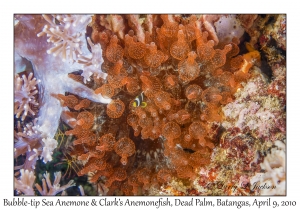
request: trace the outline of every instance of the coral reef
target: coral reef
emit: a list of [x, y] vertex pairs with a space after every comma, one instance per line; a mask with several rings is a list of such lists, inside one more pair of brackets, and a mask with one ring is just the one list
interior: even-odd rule
[[[15, 118], [22, 116], [15, 127], [15, 160], [23, 163], [15, 165], [16, 177], [19, 169], [22, 175], [16, 182], [15, 188], [26, 194], [34, 194], [33, 186], [34, 168], [39, 157], [45, 163], [52, 161], [53, 151], [61, 151], [67, 159], [68, 169], [72, 168], [79, 179], [87, 178], [89, 183], [102, 195], [226, 195], [285, 194], [285, 166], [282, 162], [285, 150], [281, 147], [285, 142], [286, 127], [285, 122], [285, 58], [280, 52], [285, 50], [285, 16], [275, 16], [274, 30], [262, 28], [263, 15], [156, 15], [15, 15], [18, 22], [15, 27], [16, 64], [16, 75]], [[74, 185], [71, 181], [59, 188], [60, 173], [56, 174], [53, 187], [46, 172], [45, 176], [49, 191], [43, 179], [43, 189], [36, 183], [35, 188], [41, 195], [56, 194]], [[280, 179], [280, 190], [267, 192], [250, 189], [254, 182], [274, 184]], [[68, 128], [62, 132], [63, 137], [59, 143], [55, 140], [60, 118]], [[23, 72], [22, 58], [32, 62], [33, 73]], [[258, 36], [273, 36], [277, 44], [276, 48]], [[80, 187], [80, 194], [92, 194], [84, 187]], [[23, 181], [23, 173], [29, 174], [30, 181]], [[30, 46], [40, 49], [38, 55]], [[269, 72], [263, 71], [266, 61]], [[225, 187], [218, 187], [218, 182], [222, 182]], [[233, 190], [235, 185], [244, 186]], [[31, 107], [36, 105], [35, 112]], [[276, 53], [281, 54], [274, 59]], [[18, 74], [23, 74], [22, 80]]]
[[[48, 173], [44, 174], [45, 179], [42, 180], [42, 187], [38, 184], [36, 182], [35, 186], [38, 191], [41, 195], [55, 195], [61, 192], [70, 187], [74, 186], [74, 184], [72, 180], [67, 184], [61, 187], [59, 183], [61, 179], [61, 172], [56, 172], [55, 174], [54, 172], [55, 179], [52, 185], [50, 179], [50, 174]], [[21, 169], [20, 171], [21, 175], [19, 180], [15, 179], [15, 188], [25, 195], [35, 195], [33, 187], [35, 179], [35, 177], [32, 171], [30, 172], [27, 170]]]
[[38, 92], [37, 87], [36, 87], [39, 81], [36, 80], [36, 78], [33, 78], [33, 73], [30, 73], [27, 79], [25, 75], [23, 75], [21, 79], [17, 73], [15, 76], [15, 82], [14, 80], [15, 87], [14, 108], [14, 113], [17, 119], [18, 118], [22, 115], [22, 120], [24, 120], [27, 115], [28, 111], [31, 115], [33, 115], [37, 114], [32, 110], [31, 106], [37, 106], [39, 105], [37, 101], [36, 100], [35, 96]]
[[[270, 95], [267, 87], [267, 83], [263, 81], [263, 77], [256, 77], [255, 79], [251, 79], [244, 87], [242, 92], [237, 92], [235, 101], [223, 107], [223, 113], [227, 120], [223, 124], [224, 128], [237, 127], [243, 131], [250, 130], [253, 136], [257, 138], [262, 139], [266, 141], [274, 141], [278, 139], [278, 135], [285, 133], [286, 129], [284, 121], [286, 121], [285, 116], [283, 112], [284, 106], [281, 101], [280, 98]], [[270, 85], [273, 86], [272, 82]]]
[[19, 190], [20, 191], [26, 195], [34, 195], [34, 191], [33, 187], [35, 179], [34, 173], [31, 171], [26, 170], [22, 169], [20, 170], [21, 175], [19, 179], [15, 179], [15, 189]]
[[[264, 162], [260, 164], [261, 168], [266, 172], [264, 173], [256, 173], [255, 176], [251, 177], [250, 183], [256, 191], [259, 191], [257, 193], [261, 195], [281, 195], [285, 194], [286, 174], [286, 168], [285, 164], [286, 160], [285, 147], [285, 143], [284, 143], [280, 141], [276, 141], [274, 145], [274, 148], [272, 148], [270, 153], [264, 158]], [[263, 188], [261, 189], [254, 186], [265, 186], [263, 185], [272, 186], [276, 186], [276, 188]]]

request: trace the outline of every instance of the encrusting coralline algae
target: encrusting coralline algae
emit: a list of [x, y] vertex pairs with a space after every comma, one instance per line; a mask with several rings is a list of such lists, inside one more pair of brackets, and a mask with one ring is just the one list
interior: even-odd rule
[[[252, 15], [15, 15], [15, 154], [15, 187], [17, 195], [51, 195], [69, 192], [75, 184], [70, 176], [80, 178], [87, 177], [88, 181], [75, 192], [82, 195], [233, 195], [285, 194], [285, 167], [283, 159], [285, 155], [285, 54], [285, 15], [272, 15], [276, 22], [268, 21], [272, 16]], [[45, 163], [51, 163], [53, 170], [65, 170], [64, 176], [59, 172], [55, 174], [54, 189], [62, 181], [65, 185], [55, 190], [44, 190], [33, 180], [42, 173], [40, 159]], [[279, 185], [275, 190], [263, 190], [253, 186], [266, 185]], [[51, 185], [48, 172], [44, 170], [47, 183]], [[65, 161], [66, 169], [62, 163], [59, 159]], [[270, 41], [274, 37], [276, 45]], [[221, 182], [225, 187], [218, 187]], [[31, 71], [28, 62], [33, 66]]]

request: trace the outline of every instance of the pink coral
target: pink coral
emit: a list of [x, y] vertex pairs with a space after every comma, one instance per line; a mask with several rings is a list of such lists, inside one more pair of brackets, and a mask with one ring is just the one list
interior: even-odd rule
[[24, 74], [20, 79], [19, 75], [15, 75], [15, 88], [14, 111], [16, 115], [17, 119], [18, 118], [22, 115], [22, 120], [24, 120], [28, 113], [28, 112], [32, 115], [33, 115], [37, 114], [33, 111], [32, 106], [38, 106], [39, 104], [36, 99], [36, 94], [38, 93], [37, 86], [40, 81], [33, 77], [33, 73], [30, 73], [27, 78]]
[[[85, 33], [85, 26], [92, 21], [91, 16], [85, 15], [87, 16], [81, 15], [57, 15], [53, 16], [43, 15], [43, 16], [49, 25], [45, 25], [42, 32], [37, 34], [38, 37], [45, 35], [49, 36], [48, 42], [52, 42], [55, 46], [50, 49], [46, 52], [55, 56], [61, 55], [63, 60], [77, 60], [77, 55], [82, 54], [81, 47], [84, 43], [79, 36], [83, 36]], [[56, 24], [56, 19], [61, 24]]]
[[66, 185], [60, 186], [59, 181], [60, 183], [61, 177], [61, 173], [60, 171], [54, 173], [55, 179], [52, 185], [50, 178], [50, 174], [46, 172], [44, 175], [44, 177], [42, 180], [42, 188], [39, 184], [35, 184], [36, 187], [39, 192], [42, 196], [51, 195], [53, 196], [73, 186], [75, 186], [75, 184], [73, 180], [69, 181]]

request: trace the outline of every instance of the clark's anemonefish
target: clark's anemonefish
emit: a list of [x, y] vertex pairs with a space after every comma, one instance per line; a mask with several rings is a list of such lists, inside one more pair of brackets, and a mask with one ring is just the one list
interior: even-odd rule
[[147, 102], [144, 101], [144, 92], [140, 93], [134, 100], [133, 103], [133, 107], [136, 107], [141, 106], [143, 108], [147, 106]]

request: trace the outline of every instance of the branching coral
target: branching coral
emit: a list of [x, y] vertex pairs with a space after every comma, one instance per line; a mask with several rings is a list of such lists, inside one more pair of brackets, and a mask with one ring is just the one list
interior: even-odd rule
[[35, 186], [39, 193], [44, 196], [47, 195], [55, 195], [75, 185], [72, 179], [68, 184], [67, 184], [63, 186], [60, 186], [59, 181], [60, 183], [61, 177], [61, 172], [58, 172], [54, 173], [55, 179], [52, 185], [50, 179], [50, 174], [46, 172], [44, 175], [45, 180], [44, 178], [42, 181], [42, 188], [38, 183], [34, 184], [35, 179], [34, 172], [22, 169], [20, 171], [21, 174], [19, 179], [15, 179], [15, 189], [19, 190], [20, 191], [25, 195], [35, 195], [35, 193], [34, 186]]
[[59, 183], [61, 178], [61, 172], [57, 172], [53, 174], [55, 178], [52, 185], [50, 179], [50, 174], [46, 172], [46, 174], [44, 174], [44, 178], [46, 179], [42, 179], [42, 188], [39, 184], [35, 184], [35, 186], [39, 192], [42, 196], [49, 195], [55, 195], [65, 190], [70, 187], [75, 186], [73, 180], [69, 181], [70, 182], [63, 186], [62, 185], [61, 187]]
[[103, 62], [102, 54], [102, 50], [100, 46], [100, 44], [93, 44], [90, 38], [88, 36], [87, 40], [91, 49], [92, 54], [90, 54], [86, 57], [87, 56], [78, 55], [79, 59], [78, 58], [78, 63], [84, 64], [83, 73], [80, 75], [84, 77], [83, 78], [84, 83], [91, 80], [90, 79], [91, 75], [97, 75], [97, 78], [106, 78], [106, 74], [101, 71], [100, 67]]
[[37, 114], [33, 111], [32, 106], [38, 106], [39, 104], [36, 99], [36, 94], [38, 93], [37, 86], [40, 81], [33, 77], [33, 73], [28, 74], [28, 79], [24, 74], [20, 79], [19, 75], [15, 75], [15, 88], [14, 109], [14, 114], [15, 112], [17, 118], [19, 118], [22, 114], [22, 120], [24, 120], [28, 113], [28, 112], [32, 115], [33, 115]]
[[14, 148], [15, 152], [14, 155], [17, 159], [20, 155], [24, 154], [26, 155], [26, 159], [24, 165], [23, 163], [23, 168], [32, 171], [35, 167], [36, 162], [39, 157], [44, 160], [42, 161], [45, 163], [51, 161], [52, 159], [53, 150], [57, 147], [57, 141], [54, 139], [47, 137], [43, 137], [43, 136], [40, 131], [39, 133], [38, 127], [36, 124], [36, 120], [32, 123], [27, 124], [22, 133], [19, 129], [19, 132], [15, 132], [15, 143]]
[[21, 176], [20, 174], [20, 179], [16, 179], [16, 177], [14, 182], [15, 186], [15, 189], [19, 190], [26, 195], [34, 195], [34, 191], [33, 187], [36, 176], [35, 178], [34, 173], [33, 171], [30, 171], [22, 169], [20, 170]]
[[[75, 96], [70, 101], [68, 96], [65, 96], [66, 92], [73, 92], [78, 95], [93, 101], [108, 103], [112, 100], [109, 98], [104, 98], [99, 94], [95, 94], [94, 90], [70, 78], [67, 74], [83, 69], [84, 80], [88, 80], [92, 73], [99, 77], [105, 78], [106, 74], [102, 72], [100, 67], [102, 62], [102, 51], [100, 45], [95, 45], [88, 41], [92, 49], [92, 53], [88, 50], [85, 37], [87, 24], [92, 20], [90, 15], [83, 16], [57, 15], [50, 16], [32, 15], [15, 15], [18, 22], [15, 26], [15, 52], [18, 56], [28, 60], [32, 64], [33, 70], [26, 78], [26, 71], [21, 78], [16, 74], [15, 81], [15, 112], [18, 119], [22, 114], [22, 123], [16, 126], [15, 141], [15, 158], [22, 160], [15, 169], [23, 168], [31, 171], [35, 168], [36, 162], [39, 158], [45, 163], [51, 161], [53, 152], [57, 145], [57, 141], [53, 139], [55, 133], [57, 129], [62, 111], [68, 111], [68, 108], [62, 108], [59, 99], [64, 105], [68, 105], [76, 99], [73, 108], [77, 105], [78, 100]], [[74, 120], [65, 117], [66, 122], [74, 127]], [[27, 113], [38, 116], [35, 119], [26, 117]], [[81, 63], [78, 62], [78, 54], [81, 54]], [[72, 62], [64, 61], [71, 58]], [[25, 154], [25, 160], [20, 157]], [[46, 33], [49, 39], [47, 40]]]
[[[286, 195], [285, 183], [286, 185], [286, 168], [285, 161], [286, 163], [285, 144], [280, 141], [276, 141], [274, 145], [275, 147], [271, 149], [271, 153], [268, 154], [260, 165], [265, 172], [266, 173], [257, 173], [252, 177], [250, 181], [251, 185], [255, 192], [261, 195]], [[267, 186], [262, 188], [258, 186]]]
[[[52, 28], [61, 31], [63, 37], [59, 38], [59, 32], [58, 37], [51, 35], [53, 43], [58, 45], [55, 47], [61, 46], [61, 42], [65, 43], [68, 36], [75, 36], [75, 44], [70, 42], [73, 47], [76, 46], [76, 53], [88, 58], [91, 57], [91, 53], [87, 48], [85, 37], [86, 26], [89, 22], [90, 16], [54, 16], [53, 17], [36, 15], [17, 15], [16, 17], [19, 21], [15, 28], [15, 41], [16, 53], [30, 61], [34, 67], [34, 76], [41, 81], [39, 89], [43, 90], [43, 94], [40, 98], [39, 119], [37, 123], [41, 126], [39, 129], [50, 137], [54, 136], [62, 109], [57, 102], [57, 100], [52, 94], [60, 94], [65, 95], [65, 92], [74, 92], [82, 97], [87, 98], [93, 101], [108, 103], [111, 99], [103, 99], [101, 95], [96, 95], [93, 90], [74, 80], [68, 77], [68, 73], [82, 69], [86, 69], [83, 65], [76, 62], [72, 64], [72, 63], [62, 61], [63, 57], [48, 55], [47, 50], [51, 49], [52, 43], [47, 41], [45, 36], [36, 36], [43, 30], [43, 26], [47, 28], [47, 32], [52, 33], [50, 30]], [[62, 52], [71, 53], [67, 54], [74, 60], [77, 61], [77, 56], [73, 56], [74, 48], [71, 50], [67, 44]], [[93, 54], [99, 58], [92, 58], [92, 60], [102, 59], [99, 50]], [[105, 76], [98, 67], [97, 75]], [[31, 46], [35, 46], [39, 50], [38, 54]], [[55, 17], [60, 23], [55, 22]], [[46, 32], [42, 32], [40, 35], [46, 34]], [[87, 70], [90, 65], [86, 66]], [[77, 47], [77, 43], [81, 42]], [[47, 20], [45, 22], [44, 16]]]
[[[49, 54], [53, 54], [54, 56], [61, 55], [63, 60], [63, 61], [68, 60], [77, 60], [77, 56], [82, 53], [81, 49], [84, 42], [82, 42], [82, 37], [85, 35], [86, 25], [91, 22], [91, 16], [87, 15], [57, 15], [53, 16], [43, 15], [44, 19], [49, 23], [43, 27], [43, 31], [37, 34], [38, 37], [45, 35], [50, 38], [46, 41], [54, 43], [54, 47], [50, 48], [47, 52]], [[55, 23], [59, 20], [59, 24]]]

